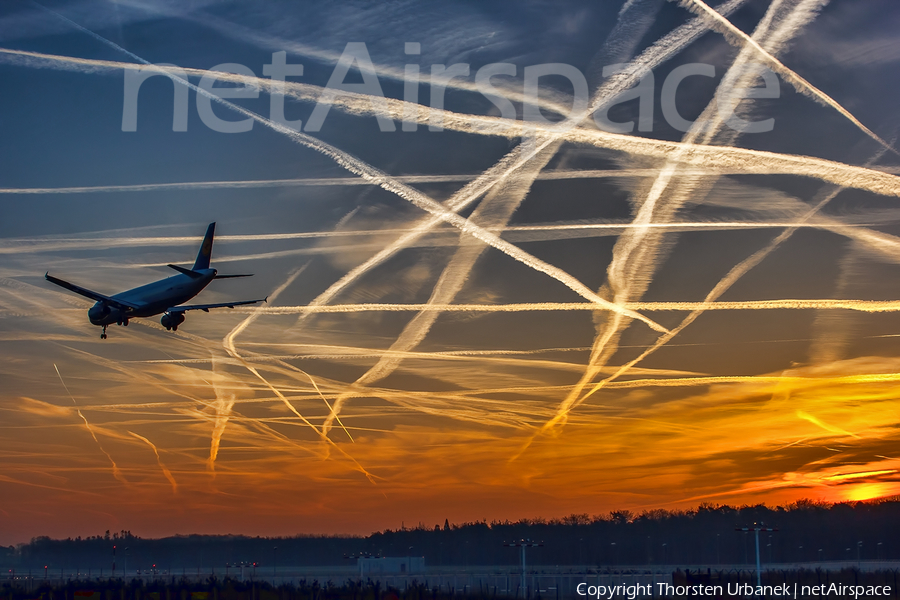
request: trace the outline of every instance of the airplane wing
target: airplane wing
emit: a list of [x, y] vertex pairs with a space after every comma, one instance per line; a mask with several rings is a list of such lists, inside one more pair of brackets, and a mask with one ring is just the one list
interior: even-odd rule
[[45, 275], [46, 280], [68, 290], [94, 300], [102, 302], [126, 312], [141, 308], [136, 304], [122, 300], [113, 298], [76, 285], [49, 275], [49, 271]]
[[197, 305], [182, 305], [169, 308], [166, 312], [171, 313], [179, 313], [194, 310], [201, 310], [208, 313], [209, 309], [220, 308], [233, 308], [236, 306], [254, 304], [261, 302], [267, 302], [267, 296], [266, 298], [254, 300], [229, 302], [211, 304]]

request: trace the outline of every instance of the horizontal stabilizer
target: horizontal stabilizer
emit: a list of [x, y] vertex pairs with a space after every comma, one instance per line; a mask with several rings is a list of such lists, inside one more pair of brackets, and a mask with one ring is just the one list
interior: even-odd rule
[[107, 296], [91, 290], [76, 285], [49, 275], [49, 271], [45, 275], [46, 280], [59, 286], [86, 297], [119, 309], [126, 312], [141, 308], [140, 305], [112, 297]]
[[175, 270], [192, 278], [197, 279], [203, 277], [203, 274], [197, 272], [177, 265], [171, 264], [166, 265]]
[[178, 313], [193, 310], [201, 310], [208, 313], [209, 309], [222, 308], [233, 308], [237, 306], [254, 304], [262, 302], [267, 302], [267, 298], [254, 300], [242, 301], [227, 302], [211, 304], [197, 305], [186, 305], [171, 307], [165, 312], [172, 313]]
[[218, 274], [213, 278], [218, 279], [234, 278], [249, 277], [254, 275], [252, 274], [242, 274], [224, 275], [220, 275]]

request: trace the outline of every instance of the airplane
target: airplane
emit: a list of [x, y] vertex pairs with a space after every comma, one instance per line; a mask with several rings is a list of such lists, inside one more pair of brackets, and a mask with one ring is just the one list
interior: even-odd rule
[[162, 314], [161, 323], [167, 330], [177, 331], [179, 325], [185, 321], [185, 312], [193, 310], [209, 311], [209, 309], [254, 304], [267, 301], [267, 297], [263, 299], [194, 305], [183, 304], [197, 295], [213, 280], [252, 276], [251, 274], [219, 275], [216, 269], [209, 268], [216, 222], [209, 225], [194, 264], [190, 269], [172, 264], [166, 265], [180, 274], [109, 296], [87, 289], [49, 275], [49, 270], [45, 275], [45, 280], [97, 302], [88, 311], [89, 321], [94, 325], [103, 327], [100, 339], [107, 339], [107, 326], [114, 324], [127, 326], [132, 317], [149, 317]]

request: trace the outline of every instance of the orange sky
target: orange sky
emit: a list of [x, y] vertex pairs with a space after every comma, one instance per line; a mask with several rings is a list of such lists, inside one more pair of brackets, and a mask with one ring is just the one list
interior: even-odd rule
[[[496, 357], [410, 359], [407, 374], [452, 383], [428, 392], [380, 388], [350, 402], [325, 441], [319, 433], [330, 402], [348, 385], [315, 373], [331, 361], [364, 365], [372, 361], [347, 358], [281, 361], [271, 357], [285, 350], [267, 346], [266, 338], [291, 326], [292, 317], [260, 317], [236, 342], [245, 363], [229, 358], [208, 341], [248, 316], [230, 313], [197, 320], [193, 329], [175, 336], [137, 322], [101, 345], [64, 332], [21, 344], [56, 355], [30, 358], [32, 368], [46, 370], [29, 394], [7, 399], [4, 409], [2, 508], [9, 542], [40, 534], [87, 535], [112, 527], [151, 537], [189, 531], [277, 534], [310, 533], [364, 533], [405, 524], [542, 517], [715, 503], [786, 503], [803, 497], [834, 501], [866, 499], [900, 492], [896, 446], [896, 359], [843, 360], [827, 366], [804, 367], [736, 383], [698, 383], [682, 376], [635, 376], [622, 387], [599, 393], [572, 413], [565, 427], [546, 433], [539, 432], [571, 385], [547, 385], [527, 360], [503, 362]], [[553, 374], [584, 353], [559, 353], [539, 366]], [[57, 313], [77, 327], [82, 311], [63, 309]], [[56, 359], [71, 398], [53, 371]]]

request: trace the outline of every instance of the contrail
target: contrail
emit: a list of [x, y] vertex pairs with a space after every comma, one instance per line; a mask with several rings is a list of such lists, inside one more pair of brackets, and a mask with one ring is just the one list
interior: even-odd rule
[[[557, 151], [559, 144], [555, 143], [548, 146], [532, 158], [527, 165], [522, 167], [515, 177], [504, 181], [490, 190], [469, 219], [489, 227], [493, 225], [504, 225], [524, 198], [531, 186], [533, 179], [527, 176], [539, 172]], [[475, 262], [486, 246], [461, 236], [458, 249], [443, 272], [435, 286], [428, 304], [433, 305], [446, 303], [454, 298], [465, 282]], [[420, 311], [406, 326], [388, 351], [409, 351], [421, 342], [438, 316], [435, 311]], [[357, 379], [352, 387], [368, 386], [384, 378], [398, 367], [402, 358], [396, 355], [386, 354], [373, 367]], [[337, 418], [343, 404], [349, 396], [343, 393], [336, 401], [334, 408], [322, 428], [327, 432], [333, 418]]]
[[110, 462], [112, 467], [112, 473], [115, 478], [122, 483], [128, 485], [127, 481], [121, 473], [117, 465], [109, 453], [103, 448], [92, 427], [77, 405], [77, 403], [66, 385], [56, 364], [54, 362], [54, 368], [63, 386], [73, 403], [76, 407], [76, 411], [79, 416], [84, 422], [87, 429], [97, 445]]
[[[824, 364], [835, 363], [844, 358], [844, 353], [850, 342], [852, 327], [845, 315], [838, 315], [832, 312], [823, 312], [816, 315], [811, 327], [814, 337], [808, 351], [809, 364]], [[861, 257], [861, 251], [858, 244], [852, 244], [846, 253], [838, 262], [838, 275], [836, 279], [834, 293], [839, 297], [843, 296], [850, 287], [857, 272]]]
[[[257, 31], [226, 20], [221, 17], [206, 12], [199, 16], [181, 11], [171, 11], [161, 10], [159, 6], [154, 6], [153, 11], [174, 16], [181, 19], [194, 21], [204, 27], [212, 28], [243, 43], [249, 40], [271, 50], [285, 50], [293, 54], [330, 64], [337, 64], [342, 54], [300, 43], [294, 39], [282, 38], [262, 34]], [[557, 92], [550, 93], [542, 91], [539, 107], [563, 116], [570, 114], [570, 108], [566, 101], [565, 93]], [[378, 78], [382, 77], [402, 82], [407, 80], [406, 70], [387, 65], [374, 64], [374, 73]], [[526, 99], [523, 93], [514, 88], [508, 88], [502, 85], [496, 90], [499, 95], [522, 104], [535, 99]], [[467, 80], [454, 78], [446, 83], [446, 88], [481, 93], [476, 84]]]
[[[819, 229], [833, 232], [855, 241], [892, 261], [900, 260], [900, 239], [889, 234], [861, 227], [882, 224], [886, 217], [874, 219], [861, 215], [852, 220], [845, 216], [838, 220], [832, 217], [816, 217], [805, 221], [673, 221], [640, 225], [633, 222], [589, 222], [524, 225], [485, 228], [512, 242], [537, 242], [619, 235], [623, 231], [640, 227], [663, 230], [668, 233], [686, 232], [699, 230], [720, 231], [745, 229], [800, 228]], [[153, 246], [172, 246], [176, 242], [194, 245], [196, 237], [174, 238], [100, 238], [86, 239], [7, 238], [0, 242], [0, 255], [19, 255], [27, 248], [29, 254], [82, 249], [133, 248]], [[393, 229], [379, 230], [360, 230], [305, 232], [251, 236], [223, 236], [223, 242], [245, 242], [275, 240], [308, 239], [314, 240], [348, 237], [371, 237], [392, 234], [409, 234], [415, 229]], [[219, 262], [232, 262], [280, 258], [290, 256], [328, 254], [354, 250], [384, 247], [375, 242], [300, 248], [287, 250], [219, 257]], [[431, 231], [429, 240], [410, 242], [407, 247], [441, 247], [458, 244], [459, 236], [448, 229]], [[165, 262], [133, 263], [135, 267], [163, 267]], [[807, 207], [798, 201], [798, 206]]]
[[825, 106], [833, 108], [867, 135], [886, 149], [898, 154], [896, 150], [864, 125], [836, 101], [790, 69], [766, 50], [754, 39], [735, 26], [726, 18], [712, 9], [702, 0], [677, 0], [678, 4], [698, 15], [708, 15], [711, 19], [713, 28], [720, 32], [731, 44], [736, 45], [739, 39], [742, 48], [748, 46], [754, 49], [760, 58], [771, 68], [788, 82], [800, 93], [816, 101]]
[[[378, 184], [356, 177], [333, 177], [329, 178], [306, 178], [177, 182], [144, 184], [82, 186], [17, 188], [0, 188], [0, 194], [18, 195], [112, 193], [204, 189], [245, 189], [291, 187], [374, 186]], [[655, 177], [660, 171], [655, 168], [633, 169], [595, 169], [542, 171], [536, 175], [535, 180], [547, 181], [586, 179]], [[394, 175], [398, 181], [409, 184], [420, 184], [469, 182], [477, 178], [479, 174], [441, 174], [437, 175]], [[724, 166], [708, 169], [682, 169], [679, 174], [685, 176], [732, 175], [747, 173], [741, 169], [729, 170]], [[756, 169], [753, 174], [796, 174], [796, 168], [793, 164], [789, 166], [778, 163], [769, 170]], [[870, 166], [877, 172], [892, 173], [887, 166]], [[173, 239], [190, 242], [194, 238], [178, 237]], [[222, 239], [247, 237], [243, 236], [223, 236]], [[276, 236], [281, 234], [259, 234]]]
[[[206, 91], [176, 75], [169, 75], [172, 79], [209, 98], [288, 136], [298, 143], [324, 154], [352, 173], [377, 184], [454, 225], [528, 265], [557, 279], [578, 293], [601, 304], [606, 303], [577, 280], [561, 270], [545, 263], [489, 232], [483, 230], [458, 215], [447, 210], [431, 199], [350, 155], [312, 137], [271, 121]], [[48, 9], [41, 7], [106, 45], [124, 53], [146, 66], [152, 66], [149, 62], [99, 35]], [[633, 316], [659, 331], [666, 331], [661, 326], [640, 315]]]
[[[520, 137], [525, 133], [554, 136], [570, 142], [600, 147], [632, 154], [676, 160], [684, 165], [704, 169], [736, 171], [753, 174], [768, 174], [774, 171], [815, 178], [846, 187], [862, 189], [878, 194], [898, 197], [900, 193], [897, 177], [883, 171], [867, 169], [816, 158], [721, 146], [713, 148], [702, 146], [685, 147], [682, 142], [671, 142], [585, 129], [558, 130], [540, 123], [512, 121], [494, 117], [458, 114], [447, 111], [439, 111], [444, 117], [444, 128], [453, 130], [458, 121], [479, 120], [491, 125], [487, 126], [460, 125], [455, 129], [467, 133], [502, 136], [512, 139]], [[80, 59], [0, 48], [0, 55], [27, 57], [38, 57], [44, 60], [87, 65], [88, 71], [144, 68], [132, 63]], [[267, 126], [267, 119], [211, 94], [215, 100]], [[144, 64], [195, 90], [195, 86], [175, 75], [170, 68], [145, 63]], [[228, 73], [183, 69], [191, 74], [194, 70], [199, 74], [212, 73], [224, 81], [231, 80]], [[236, 81], [246, 83], [249, 77], [230, 75]], [[349, 100], [342, 95], [336, 98], [335, 106], [340, 108], [340, 100]], [[390, 103], [410, 104], [399, 100], [385, 99]], [[380, 185], [380, 180], [368, 180], [369, 184]], [[290, 129], [283, 128], [298, 135], [305, 135]], [[422, 117], [422, 122], [427, 123], [429, 119]], [[369, 103], [367, 96], [364, 103], [367, 107]]]
[[[609, 267], [607, 287], [613, 296], [613, 301], [624, 305], [635, 294], [641, 295], [651, 280], [648, 270], [652, 270], [662, 239], [648, 227], [625, 231], [616, 245]], [[649, 349], [638, 358], [628, 363], [583, 396], [582, 391], [598, 373], [597, 368], [605, 365], [616, 351], [619, 338], [628, 323], [620, 313], [613, 313], [599, 329], [588, 367], [577, 385], [560, 405], [556, 416], [546, 423], [542, 431], [547, 431], [565, 421], [567, 414], [606, 383], [615, 379], [638, 361], [675, 336], [670, 332], [665, 334]], [[637, 212], [634, 222], [645, 226], [657, 220], [668, 222], [683, 203], [696, 194], [697, 178], [676, 178], [679, 167], [679, 161], [669, 160], [648, 191]], [[731, 101], [730, 92], [733, 87], [750, 84], [746, 79], [756, 75], [744, 69], [750, 57], [750, 50], [744, 47], [724, 77], [713, 99], [682, 140], [688, 148], [700, 138], [707, 144], [723, 124], [716, 103], [719, 99]], [[762, 39], [776, 51], [803, 25], [814, 17], [823, 0], [813, 0], [798, 5], [788, 17], [779, 23], [774, 32], [770, 29], [783, 2], [776, 1], [769, 8], [757, 27], [754, 36]], [[664, 194], [674, 179], [679, 184], [667, 199]], [[693, 320], [690, 316], [681, 324], [685, 326]], [[711, 294], [705, 301], [710, 301], [718, 297]]]
[[[346, 275], [313, 301], [314, 304], [324, 303], [329, 301], [364, 273], [385, 261], [389, 257], [401, 248], [405, 246], [420, 234], [415, 233], [409, 235], [387, 248], [364, 264], [357, 267]], [[666, 45], [658, 44], [653, 47], [657, 50], [655, 55], [649, 52], [644, 52], [643, 58], [649, 58], [646, 62], [649, 66], [653, 66], [653, 60], [661, 62], [666, 56], [665, 52], [659, 52], [660, 48], [664, 47], [668, 50], [674, 45], [670, 43]], [[422, 222], [418, 229], [423, 232], [428, 230], [439, 221], [435, 218]], [[453, 202], [455, 198], [447, 202], [454, 210], [458, 210], [465, 205], [465, 201]], [[515, 163], [505, 170], [499, 164], [492, 170], [498, 173], [508, 172], [516, 167]], [[692, 155], [699, 150], [693, 146], [689, 151], [684, 152], [678, 156]], [[634, 76], [632, 80], [622, 89], [625, 89], [636, 81], [638, 77]], [[484, 173], [484, 179], [489, 179], [494, 176], [493, 173]], [[739, 3], [728, 3], [733, 8], [739, 5]], [[509, 155], [505, 160], [513, 162]], [[676, 38], [678, 36], [667, 36], [666, 41], [671, 37]], [[688, 36], [682, 36], [682, 40], [686, 40]], [[706, 30], [701, 28], [698, 34]], [[520, 164], [524, 161], [520, 161], [516, 164]], [[457, 194], [464, 198], [463, 194]], [[757, 163], [756, 168], [760, 168]]]
[[[264, 307], [245, 309], [255, 315], [268, 314], [334, 314], [368, 312], [459, 312], [492, 313], [570, 311], [597, 311], [597, 306], [592, 303], [564, 303], [543, 302], [537, 303], [481, 304], [441, 304], [431, 303], [409, 304], [387, 303], [315, 305]], [[650, 312], [664, 311], [771, 310], [833, 310], [838, 309], [872, 313], [900, 311], [900, 300], [882, 301], [847, 299], [780, 299], [776, 300], [742, 301], [713, 301], [692, 302], [674, 301], [652, 302], [628, 302], [623, 305], [632, 310]], [[729, 276], [728, 285], [734, 282]]]
[[832, 433], [854, 437], [861, 440], [860, 436], [840, 428], [826, 423], [814, 416], [797, 409], [796, 414], [797, 417], [808, 421], [823, 429]]
[[[551, 144], [537, 155], [513, 177], [496, 186], [490, 191], [469, 218], [487, 228], [505, 225], [530, 190], [533, 178], [557, 152], [559, 144]], [[440, 313], [432, 310], [421, 310], [404, 328], [400, 335], [378, 362], [355, 381], [351, 388], [367, 386], [385, 378], [399, 366], [404, 358], [398, 352], [408, 351], [417, 346], [425, 337]], [[429, 299], [428, 306], [446, 304], [455, 297], [467, 279], [472, 268], [486, 246], [460, 235], [459, 247], [442, 273]], [[327, 433], [333, 419], [337, 419], [348, 396], [342, 393], [335, 402], [334, 407], [322, 429]]]
[[[566, 311], [597, 311], [597, 305], [589, 302], [522, 302], [507, 304], [337, 304], [294, 306], [274, 306], [245, 309], [255, 314], [287, 315], [294, 314], [331, 314], [369, 312], [474, 312], [492, 313]], [[796, 299], [778, 300], [743, 300], [724, 302], [709, 301], [705, 302], [626, 302], [625, 306], [630, 309], [650, 312], [663, 311], [730, 310], [849, 310], [871, 313], [900, 311], [900, 300]]]
[[[660, 337], [654, 344], [635, 359], [622, 367], [615, 373], [606, 379], [596, 384], [581, 400], [582, 403], [588, 397], [620, 376], [633, 366], [638, 363], [661, 347], [692, 323], [710, 306], [741, 277], [758, 264], [796, 231], [796, 228], [788, 228], [764, 247], [734, 267], [729, 272], [709, 293], [702, 304], [696, 308], [674, 329]], [[888, 305], [866, 307], [866, 301], [856, 304], [851, 300], [842, 305], [838, 299], [832, 306], [831, 301], [821, 305], [812, 304], [809, 308], [847, 308], [851, 306], [857, 306], [856, 310], [862, 310], [868, 312], [878, 312], [891, 309]], [[843, 190], [839, 188], [827, 195], [804, 216], [804, 220], [811, 218], [838, 194]], [[883, 149], [871, 160], [876, 160], [884, 153]]]
[[[260, 313], [254, 311], [245, 319], [233, 328], [223, 339], [223, 346], [228, 354], [234, 359], [238, 361], [269, 388], [282, 402], [292, 412], [302, 421], [319, 435], [323, 433], [318, 429], [294, 407], [292, 403], [280, 392], [256, 369], [250, 366], [236, 348], [234, 341], [238, 335], [257, 319]], [[308, 266], [308, 262], [290, 274], [283, 284], [277, 288], [268, 297], [274, 302], [280, 294], [292, 284], [296, 279]], [[310, 380], [315, 387], [315, 382], [309, 377]]]
[[[490, 190], [472, 214], [469, 219], [490, 230], [506, 226], [529, 192], [535, 180], [558, 151], [563, 142], [557, 141], [544, 147], [519, 168], [516, 174]], [[413, 349], [424, 340], [440, 313], [425, 310], [418, 313], [404, 328], [400, 335], [378, 362], [365, 373], [357, 379], [353, 386], [366, 386], [385, 378], [399, 367], [404, 357], [402, 353]], [[429, 305], [448, 304], [455, 298], [468, 278], [476, 262], [488, 246], [460, 236], [459, 246], [440, 276], [428, 301]], [[601, 55], [615, 45], [634, 46], [645, 33], [650, 23], [649, 19], [635, 19], [636, 27], [624, 26], [624, 22], [632, 23], [625, 14], [629, 10], [623, 9], [616, 26], [604, 45]], [[326, 431], [332, 418], [337, 416], [345, 399], [343, 394], [336, 400], [334, 410], [323, 427]], [[594, 103], [610, 90], [602, 88], [595, 95]], [[623, 48], [618, 51], [631, 56], [632, 48]]]
[[[203, 419], [214, 423], [214, 428], [220, 429], [212, 444], [213, 462], [218, 452], [218, 443], [224, 430], [224, 423], [231, 419], [233, 406], [236, 401], [229, 393], [234, 387], [220, 386], [216, 388], [217, 398], [216, 402], [210, 402], [181, 393], [178, 389], [165, 386], [149, 376], [143, 379], [150, 385], [157, 387], [170, 394], [182, 397], [192, 404], [197, 403], [214, 408], [216, 412], [215, 416], [210, 418], [203, 414]], [[136, 375], [133, 369], [124, 367], [117, 362], [106, 360], [89, 353], [69, 348], [74, 351], [84, 355], [91, 360], [132, 376]], [[271, 431], [262, 423], [254, 422], [276, 436], [281, 435]], [[134, 409], [135, 405], [129, 404], [124, 406], [130, 410]], [[365, 471], [357, 464], [355, 469], [359, 471]], [[302, 448], [311, 454], [317, 454], [308, 449]], [[184, 413], [196, 417], [191, 411]], [[293, 442], [288, 442], [293, 446], [300, 447]], [[210, 460], [206, 460], [209, 468]]]
[[[411, 345], [419, 342], [436, 316], [429, 317], [423, 316], [427, 313], [421, 313], [417, 319], [422, 321], [417, 324], [414, 320], [412, 329], [408, 328], [401, 335], [397, 343], [403, 346], [403, 349], [410, 349]], [[386, 357], [357, 381], [357, 384], [362, 384], [372, 380], [376, 380], [383, 377], [393, 369], [398, 364], [399, 358], [394, 358]], [[441, 289], [444, 282], [442, 274], [442, 279], [438, 284], [432, 297], [435, 301], [435, 294], [449, 293], [448, 290], [453, 288]], [[660, 195], [667, 184], [668, 186], [668, 179], [662, 177], [656, 181], [663, 184], [657, 188]], [[600, 371], [591, 372], [590, 369], [583, 379], [584, 382], [588, 381]], [[648, 205], [646, 203], [642, 210], [648, 217], [652, 212], [653, 204], [649, 204], [651, 211], [645, 211]], [[612, 338], [601, 338], [600, 349]], [[619, 314], [613, 317], [615, 321], [623, 320], [620, 312]], [[609, 278], [614, 279], [612, 273], [616, 266], [611, 264], [610, 269], [611, 274]], [[600, 355], [592, 357], [592, 362], [596, 362], [600, 359]], [[336, 404], [338, 410], [342, 404], [341, 397]], [[601, 89], [597, 95], [602, 99], [602, 92], [607, 90]], [[573, 391], [573, 396], [579, 393], [580, 387]], [[595, 99], [593, 103], [595, 105], [603, 100]], [[616, 298], [617, 304], [622, 305], [620, 298]], [[641, 250], [646, 252], [646, 246], [642, 245]], [[641, 218], [640, 213], [636, 222], [640, 222]], [[545, 148], [547, 144], [542, 144], [540, 148]], [[688, 139], [688, 143], [692, 144], [693, 140]], [[670, 168], [674, 171], [675, 165]], [[615, 331], [611, 327], [609, 331]], [[635, 244], [634, 248], [639, 247]], [[606, 358], [601, 361], [605, 362]]]
[[159, 466], [172, 488], [173, 494], [177, 494], [178, 490], [177, 483], [170, 471], [162, 462], [157, 447], [148, 439], [131, 431], [128, 431], [129, 434], [144, 442], [152, 448], [156, 457]]
[[[395, 181], [387, 175], [337, 149], [316, 141], [307, 143], [305, 134], [293, 134], [303, 136], [301, 143], [318, 148], [345, 168], [365, 178], [380, 182], [381, 187], [409, 201], [416, 206], [432, 214], [434, 221], [444, 221], [459, 228], [463, 233], [467, 233], [535, 270], [550, 276], [581, 296], [597, 304], [601, 308], [618, 312], [624, 311], [630, 317], [640, 320], [656, 331], [666, 331], [663, 327], [644, 316], [622, 308], [600, 297], [578, 280], [559, 268], [552, 266], [502, 239], [497, 236], [415, 190]], [[490, 187], [498, 183], [503, 179], [495, 179], [486, 186]], [[399, 244], [395, 243], [392, 249]], [[426, 230], [431, 228], [422, 227]]]
[[[20, 195], [43, 194], [64, 194], [109, 193], [203, 189], [242, 189], [292, 187], [369, 186], [377, 185], [375, 183], [355, 177], [344, 177], [249, 180], [178, 182], [147, 184], [26, 188], [0, 188], [0, 194]], [[543, 171], [534, 177], [539, 180], [561, 180], [656, 176], [658, 169], [599, 169]], [[468, 182], [477, 178], [479, 174], [440, 174], [438, 175], [401, 175], [393, 176], [399, 181], [409, 184], [416, 184]], [[714, 173], [725, 174], [721, 169], [716, 171], [697, 169], [692, 173], [698, 175]], [[773, 170], [769, 175], [789, 172]], [[731, 174], [741, 174], [741, 170]]]
[[[246, 369], [260, 380], [286, 407], [330, 446], [335, 448], [342, 455], [353, 463], [356, 469], [366, 477], [372, 484], [376, 484], [375, 477], [356, 460], [345, 451], [300, 413], [284, 395], [237, 351], [234, 341], [236, 337], [258, 317], [252, 313], [250, 316], [235, 327], [223, 340], [223, 345], [230, 356], [240, 362]], [[309, 263], [307, 263], [289, 275], [285, 282], [270, 294], [269, 298], [274, 301], [305, 270]], [[332, 408], [319, 389], [318, 385], [308, 373], [290, 366], [305, 375], [331, 412]], [[348, 438], [353, 439], [346, 427], [339, 421]]]
[[[651, 69], [704, 33], [706, 29], [699, 18], [694, 20], [670, 33], [647, 50], [631, 64], [640, 63], [629, 71], [618, 73], [598, 92], [598, 96], [606, 101], [618, 93], [625, 90], [638, 81], [643, 73], [643, 69]], [[552, 142], [554, 138], [548, 138], [531, 150], [531, 154], [520, 158], [524, 147], [519, 146], [448, 200], [445, 205], [455, 211], [461, 210], [481, 193], [479, 189], [480, 182], [496, 182], [507, 176]], [[365, 262], [352, 270], [312, 301], [314, 305], [325, 304], [364, 274], [382, 263], [439, 223], [439, 219], [433, 218], [421, 220], [415, 227], [415, 231], [399, 239]], [[733, 11], [742, 4], [743, 0], [731, 0], [723, 5], [723, 12]], [[595, 106], [592, 110], [598, 110], [601, 106]], [[553, 132], [559, 137], [559, 131]], [[601, 92], [607, 95], [605, 99]], [[587, 116], [582, 114], [581, 119]]]
[[[572, 371], [580, 372], [584, 367], [580, 363], [530, 358], [512, 358], [515, 356], [545, 354], [547, 350], [507, 351], [479, 351], [433, 352], [409, 351], [402, 352], [352, 347], [326, 347], [316, 346], [308, 352], [288, 354], [256, 354], [252, 356], [244, 355], [242, 359], [251, 363], [305, 359], [334, 360], [340, 359], [344, 360], [378, 358], [391, 355], [405, 359], [422, 359], [430, 361], [452, 361], [481, 364], [483, 363], [524, 367], [531, 369], [542, 369]], [[135, 361], [144, 364], [208, 364], [214, 359], [206, 358], [172, 358]], [[688, 372], [675, 372], [667, 370], [659, 375], [683, 375]], [[242, 365], [241, 361], [234, 361], [229, 364]], [[586, 347], [579, 350], [586, 352], [590, 349]], [[650, 369], [642, 371], [660, 371]], [[95, 405], [94, 410], [99, 410]]]
[[[339, 149], [313, 137], [272, 121], [221, 98], [175, 75], [169, 75], [173, 80], [189, 87], [198, 93], [291, 138], [296, 142], [328, 157], [345, 169], [365, 179], [375, 182], [382, 188], [395, 194], [431, 214], [438, 219], [454, 226], [528, 266], [559, 281], [583, 297], [613, 311], [624, 310], [593, 293], [589, 288], [566, 272], [543, 261], [451, 211], [424, 194], [394, 179], [389, 175]], [[149, 62], [112, 42], [58, 14], [62, 19], [105, 44], [124, 53], [145, 65], [152, 66]], [[665, 332], [665, 328], [640, 314], [629, 312], [628, 316], [641, 321], [656, 331]], [[489, 183], [487, 189], [499, 181]]]
[[607, 387], [619, 389], [626, 388], [655, 387], [688, 387], [735, 383], [740, 384], [790, 384], [796, 386], [807, 386], [848, 385], [874, 383], [887, 383], [900, 381], [900, 373], [876, 373], [830, 377], [769, 376], [718, 376], [660, 379], [640, 379], [610, 382]]
[[210, 452], [206, 463], [207, 471], [214, 477], [216, 476], [215, 465], [221, 444], [228, 422], [232, 416], [232, 411], [237, 399], [237, 395], [234, 390], [220, 385], [219, 377], [216, 373], [217, 362], [211, 352], [211, 368], [214, 377], [206, 383], [212, 387], [216, 397], [213, 407], [215, 411], [212, 431], [210, 437]]

